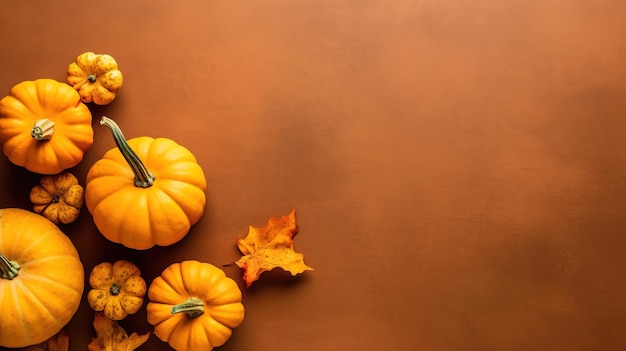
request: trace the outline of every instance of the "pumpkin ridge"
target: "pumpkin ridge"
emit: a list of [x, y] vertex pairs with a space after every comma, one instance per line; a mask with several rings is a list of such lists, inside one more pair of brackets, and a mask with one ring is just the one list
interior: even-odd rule
[[[23, 309], [22, 308], [21, 304], [16, 304], [15, 309], [15, 310], [19, 316], [19, 319], [22, 323], [22, 327], [24, 330], [26, 335], [29, 340], [33, 338], [31, 336], [26, 325], [26, 322], [27, 318], [25, 318]], [[17, 285], [10, 284], [10, 290], [13, 296], [13, 301], [19, 301], [19, 296], [17, 289]]]
[[[155, 189], [159, 189], [160, 192], [165, 195], [172, 200], [176, 206], [180, 208], [183, 213], [187, 214], [180, 204], [180, 199], [190, 198], [189, 197], [178, 193], [180, 192], [175, 191], [169, 186], [163, 186], [165, 182], [179, 182], [184, 184], [184, 182], [171, 179], [158, 179], [154, 182], [156, 186]], [[168, 204], [167, 207], [169, 207], [174, 204]]]
[[16, 135], [6, 140], [6, 141], [3, 145], [3, 151], [8, 152], [7, 150], [15, 151], [12, 153], [9, 151], [10, 156], [6, 156], [13, 162], [26, 163], [24, 162], [32, 152], [28, 140], [18, 135]]
[[[103, 204], [106, 204], [107, 199], [111, 198], [121, 192], [123, 193], [127, 190], [122, 187], [119, 188], [119, 189], [109, 192], [106, 194], [100, 199], [99, 198], [97, 204], [93, 211], [99, 209], [97, 208]], [[127, 201], [127, 205], [132, 208], [133, 204], [132, 201]], [[133, 200], [135, 199], [134, 197]]]
[[[242, 295], [239, 289], [233, 289], [237, 286], [235, 282], [224, 278], [228, 278], [225, 274], [224, 277], [215, 283], [211, 288], [207, 290], [207, 294], [205, 299], [211, 306], [219, 305], [220, 306], [234, 304], [240, 304], [242, 297]], [[207, 298], [209, 295], [212, 298]]]
[[190, 185], [200, 188], [206, 188], [206, 178], [199, 179], [195, 173], [205, 173], [199, 163], [189, 159], [178, 158], [178, 159], [173, 160], [169, 163], [165, 163], [155, 164], [154, 162], [149, 166], [157, 178], [158, 179], [166, 179], [171, 181], [175, 181], [187, 183]]
[[[107, 198], [116, 194], [121, 191], [125, 191], [126, 184], [116, 185], [118, 184], [112, 184], [112, 180], [116, 183], [121, 183], [117, 180], [120, 176], [110, 175], [100, 177], [91, 182], [90, 183], [88, 179], [88, 186], [85, 187], [85, 203], [90, 210], [90, 211], [94, 212], [103, 201]], [[119, 186], [114, 190], [105, 192], [97, 191], [101, 188], [99, 186], [110, 185], [109, 189], [115, 187], [113, 186]], [[96, 203], [96, 206], [92, 209], [89, 207]], [[87, 193], [88, 187], [90, 191]]]
[[[141, 151], [141, 156], [147, 164], [149, 164], [152, 171], [169, 167], [169, 166], [181, 163], [190, 163], [197, 164], [197, 159], [189, 149], [175, 141], [171, 139], [160, 137], [155, 138], [149, 137], [142, 137], [151, 139], [149, 143], [146, 143], [146, 149]], [[169, 157], [171, 153], [175, 157]]]
[[[117, 149], [113, 149], [108, 152], [90, 168], [86, 178], [87, 182], [102, 181], [101, 178], [108, 177], [121, 178], [125, 179], [130, 178], [130, 185], [134, 184], [133, 179], [134, 175]], [[117, 154], [116, 154], [110, 151], [117, 151]]]
[[[198, 191], [198, 195], [204, 195], [204, 191], [198, 187], [184, 181], [173, 179], [161, 179], [157, 181], [161, 184], [157, 184], [157, 188], [167, 195], [181, 210], [182, 212], [186, 214], [187, 218], [190, 222], [197, 217], [196, 209], [191, 206], [183, 206], [186, 202], [195, 200], [199, 197], [191, 197], [189, 193], [192, 192]], [[171, 186], [171, 183], [178, 183], [182, 186]], [[164, 183], [170, 183], [170, 185], [164, 186]]]
[[206, 332], [208, 339], [212, 346], [216, 347], [221, 346], [229, 339], [232, 334], [231, 328], [221, 321], [216, 319], [211, 316], [211, 319], [204, 320], [203, 327]]
[[[211, 317], [213, 319], [221, 324], [231, 328], [237, 327], [240, 324], [236, 323], [231, 323], [229, 317], [224, 314], [232, 314], [231, 310], [238, 308], [241, 303], [234, 301], [232, 302], [219, 304], [209, 304], [208, 309], [207, 307], [207, 312]], [[241, 323], [241, 321], [238, 322]]]
[[[25, 116], [23, 118], [32, 117], [32, 124], [36, 120], [35, 116], [39, 114], [31, 108], [32, 104], [25, 104], [18, 98], [12, 95], [8, 95], [2, 99], [0, 105], [5, 113], [5, 115], [8, 109], [9, 113], [7, 115], [11, 116], [18, 115]], [[18, 119], [11, 117], [7, 117], [19, 123], [23, 123], [23, 119]], [[13, 134], [18, 134], [14, 132]]]
[[[176, 323], [169, 336], [169, 340], [173, 342], [174, 346], [179, 340], [184, 338], [186, 341], [186, 350], [194, 350], [193, 346], [194, 346], [195, 339], [189, 336], [194, 335], [189, 332], [189, 329], [194, 328], [196, 320], [195, 318], [190, 320], [187, 316], [183, 314], [185, 322], [180, 323]], [[212, 344], [209, 349], [213, 349]], [[200, 338], [200, 335], [195, 336]]]
[[[152, 234], [152, 239], [156, 245], [160, 245], [172, 241], [173, 236], [169, 233], [165, 232], [165, 236], [160, 235], [164, 230], [154, 230], [154, 229], [163, 227], [163, 218], [160, 217], [165, 213], [169, 216], [175, 218], [184, 219], [185, 223], [178, 221], [176, 227], [181, 227], [182, 224], [187, 229], [184, 234], [180, 235], [176, 241], [178, 241], [186, 235], [190, 229], [192, 224], [189, 219], [189, 217], [182, 206], [163, 189], [163, 188], [153, 185], [151, 191], [146, 193], [148, 197], [146, 204], [146, 210], [149, 215], [149, 226], [153, 229]], [[161, 197], [159, 197], [159, 194], [163, 195], [168, 198], [167, 202]], [[169, 222], [168, 228], [174, 227], [173, 222]], [[156, 198], [160, 198], [160, 200], [156, 200]]]
[[75, 143], [68, 137], [59, 132], [55, 144], [51, 144], [50, 147], [54, 152], [56, 159], [55, 161], [61, 163], [65, 160], [73, 159], [78, 160], [82, 159], [82, 154], [79, 159], [79, 157], [75, 156], [80, 149], [77, 143]]
[[[21, 94], [11, 94], [11, 96], [15, 101], [16, 104], [24, 106], [30, 113], [33, 120], [33, 122], [40, 116], [45, 113], [43, 107], [36, 96], [32, 96], [38, 94], [31, 90], [27, 90], [23, 97]], [[33, 82], [33, 89], [35, 84]]]
[[[119, 202], [121, 201], [115, 201], [117, 196], [124, 197], [123, 194], [129, 190], [127, 189], [122, 189], [110, 194], [97, 203], [93, 211], [93, 217], [96, 225], [102, 233], [110, 233], [104, 236], [114, 242], [119, 243], [127, 247], [135, 247], [138, 243], [145, 244], [148, 234], [144, 233], [133, 233], [137, 236], [128, 235], [129, 228], [123, 224], [128, 223], [127, 218], [137, 213], [135, 209], [139, 203], [142, 207], [145, 203], [145, 197], [136, 197], [129, 201]], [[120, 211], [115, 213], [119, 215], [117, 220], [110, 220], [106, 218], [109, 216], [110, 211], [99, 210], [100, 207], [109, 208], [115, 205]], [[140, 221], [145, 222], [151, 219], [135, 215], [134, 222]], [[152, 242], [152, 238], [148, 241]], [[153, 245], [151, 243], [148, 247]], [[128, 246], [132, 243], [132, 246]]]
[[185, 282], [182, 278], [183, 268], [181, 263], [176, 263], [171, 270], [167, 270], [164, 275], [163, 273], [160, 277], [165, 284], [165, 286], [170, 288], [178, 295], [185, 298], [191, 297], [191, 293], [187, 290]]
[[[46, 237], [52, 233], [52, 231], [48, 232], [44, 232], [40, 233], [39, 234], [35, 239], [35, 240], [30, 241], [29, 244], [23, 247], [20, 252], [14, 253], [14, 259], [16, 259], [22, 257], [31, 250], [42, 242]], [[32, 238], [24, 238], [18, 237], [17, 236], [16, 241], [25, 240], [29, 240]], [[23, 232], [26, 233], [26, 231]], [[19, 263], [22, 264], [22, 262]]]
[[[148, 292], [148, 296], [152, 303], [162, 306], [169, 305], [174, 305], [183, 301], [190, 296], [185, 292], [183, 294], [173, 287], [168, 281], [168, 280], [162, 277], [159, 277], [150, 284]], [[157, 297], [161, 300], [158, 302], [152, 301], [158, 298]]]
[[[56, 149], [63, 148], [67, 148], [68, 145], [74, 148], [72, 151], [77, 152], [80, 150], [89, 148], [93, 143], [93, 134], [89, 134], [90, 130], [87, 128], [83, 128], [78, 125], [73, 126], [69, 126], [72, 128], [63, 129], [65, 128], [60, 129], [61, 132], [59, 134], [62, 138], [57, 137], [56, 142]], [[79, 157], [77, 156], [71, 156], [74, 157]], [[80, 157], [84, 157], [84, 155]]]
[[[185, 233], [181, 236], [179, 240], [188, 234], [192, 226], [200, 220], [204, 211], [206, 204], [205, 192], [201, 189], [183, 181], [179, 181], [171, 179], [162, 179], [155, 181], [155, 186], [171, 200], [169, 204], [163, 207], [168, 208], [167, 212], [171, 213], [173, 206], [182, 213], [184, 213], [187, 226]], [[169, 182], [180, 183], [181, 187], [172, 186]]]
[[[54, 315], [50, 310], [47, 305], [44, 305], [38, 297], [32, 293], [30, 289], [26, 287], [23, 281], [24, 277], [18, 281], [14, 289], [15, 291], [14, 298], [16, 297], [18, 285], [20, 290], [19, 293], [23, 294], [24, 296], [28, 296], [30, 301], [37, 304], [43, 310], [38, 310], [40, 311], [45, 310], [50, 317], [49, 321], [50, 320], [54, 321], [57, 326], [62, 327], [63, 325]], [[23, 315], [20, 305], [20, 316], [22, 321], [26, 320]], [[18, 301], [20, 300], [15, 300]]]
[[198, 286], [197, 282], [202, 280], [198, 279], [202, 277], [202, 265], [199, 261], [193, 260], [188, 260], [180, 263], [179, 270], [176, 274], [185, 290], [185, 291], [189, 297], [200, 297], [204, 298], [204, 296], [198, 296], [198, 291], [196, 290]]
[[[84, 287], [80, 286], [75, 289], [71, 287], [66, 284], [61, 283], [57, 281], [38, 274], [30, 273], [32, 272], [27, 272], [20, 270], [20, 275], [23, 280], [32, 280], [42, 282], [48, 285], [46, 286], [51, 286], [55, 285], [76, 293], [79, 297], [79, 299], [83, 292], [83, 288]], [[33, 296], [37, 296], [34, 293]]]
[[68, 254], [60, 254], [56, 255], [48, 255], [44, 257], [40, 257], [28, 260], [27, 262], [20, 263], [21, 268], [24, 269], [34, 264], [55, 260], [59, 259], [68, 258]]
[[[28, 340], [32, 340], [32, 337], [26, 322], [28, 319], [26, 317], [21, 305], [22, 304], [14, 304], [14, 310], [18, 316], [17, 316], [21, 322], [21, 326]], [[17, 281], [16, 284], [11, 284], [9, 285], [11, 296], [12, 294], [13, 301], [19, 301], [21, 300], [19, 295], [23, 293], [30, 295], [31, 299], [37, 301], [37, 299], [32, 299], [32, 294], [28, 294], [28, 289], [26, 289], [21, 281]], [[45, 307], [45, 311], [49, 313], [50, 311]], [[39, 304], [41, 308], [41, 303], [39, 303]]]

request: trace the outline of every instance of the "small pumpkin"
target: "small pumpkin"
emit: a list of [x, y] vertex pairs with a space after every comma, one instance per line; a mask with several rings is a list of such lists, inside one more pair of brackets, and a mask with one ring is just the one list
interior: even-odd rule
[[206, 181], [204, 173], [193, 154], [186, 148], [167, 138], [137, 137], [127, 141], [119, 127], [114, 121], [106, 117], [102, 117], [101, 124], [109, 128], [118, 147], [110, 150], [90, 168], [87, 174], [85, 190], [85, 203], [92, 216], [96, 226], [107, 239], [133, 249], [148, 249], [155, 245], [164, 246], [172, 245], [182, 239], [189, 231], [191, 226], [199, 221], [203, 213], [206, 202]]
[[46, 175], [41, 178], [40, 183], [32, 188], [30, 194], [30, 200], [33, 205], [33, 211], [42, 215], [56, 224], [61, 223], [66, 224], [74, 222], [78, 217], [84, 202], [84, 188], [79, 184], [78, 179], [71, 173], [66, 171], [56, 175]]
[[23, 347], [40, 343], [50, 338], [62, 329], [71, 319], [78, 309], [84, 288], [84, 274], [83, 267], [76, 249], [68, 237], [52, 222], [42, 216], [26, 210], [14, 208], [0, 209], [0, 346], [12, 348]]
[[81, 102], [79, 94], [67, 84], [50, 79], [40, 79], [33, 81], [24, 81], [12, 87], [8, 95], [0, 100], [0, 144], [5, 155], [15, 164], [24, 167], [32, 172], [42, 174], [57, 174], [66, 169], [76, 166], [83, 158], [84, 152], [90, 148], [93, 143], [92, 115], [87, 106]]
[[154, 326], [155, 335], [174, 349], [180, 351], [210, 350], [225, 343], [232, 336], [232, 329], [237, 327], [243, 322], [244, 314], [244, 307], [242, 303], [242, 293], [235, 281], [227, 277], [223, 271], [214, 265], [193, 260], [188, 260], [179, 263], [175, 263], [166, 268], [161, 275], [153, 280], [148, 290], [148, 296], [150, 301], [147, 306], [147, 318], [149, 323]]
[[92, 102], [98, 105], [105, 105], [110, 103], [116, 98], [116, 94], [123, 84], [123, 76], [116, 61], [111, 55], [105, 54], [97, 54], [93, 52], [84, 52], [77, 57], [76, 61], [69, 65], [67, 71], [67, 81], [73, 88], [79, 92], [82, 101], [86, 103]]
[[92, 289], [88, 293], [88, 302], [91, 308], [96, 311], [102, 311], [107, 318], [117, 321], [122, 320], [130, 314], [133, 314], [139, 311], [143, 304], [143, 298], [146, 292], [146, 285], [145, 281], [141, 276], [139, 268], [131, 262], [126, 260], [119, 260], [113, 263], [107, 262], [103, 262], [95, 266], [92, 270], [89, 277], [89, 283]]

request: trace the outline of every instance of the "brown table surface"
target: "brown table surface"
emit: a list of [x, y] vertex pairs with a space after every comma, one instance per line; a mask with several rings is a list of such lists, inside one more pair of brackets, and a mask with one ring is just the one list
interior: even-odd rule
[[[78, 248], [87, 274], [96, 263], [126, 258], [136, 262], [149, 282], [171, 263], [193, 258], [221, 266], [240, 257], [234, 241], [252, 225], [258, 226], [295, 208], [300, 229], [295, 247], [315, 270], [294, 278], [280, 270], [266, 273], [248, 289], [243, 286], [241, 270], [236, 265], [223, 268], [242, 287], [246, 318], [221, 350], [626, 350], [626, 209], [626, 7], [623, 0], [458, 1], [454, 0], [304, 1], [269, 0], [156, 2], [152, 1], [59, 2], [33, 1], [0, 1], [0, 91], [7, 92], [15, 83], [40, 78], [64, 80], [66, 67], [81, 52], [109, 53], [117, 59], [126, 79], [117, 99], [109, 106], [92, 106], [96, 142], [73, 171], [83, 183], [88, 168], [114, 145], [107, 129], [96, 124], [103, 114], [116, 119], [129, 138], [142, 135], [172, 138], [193, 151], [206, 173], [208, 204], [202, 219], [179, 244], [137, 252], [107, 241], [98, 233], [86, 208], [77, 222], [61, 227]], [[29, 208], [28, 192], [40, 177], [12, 164], [0, 157], [0, 207]], [[85, 350], [93, 334], [92, 312], [85, 300], [68, 327], [71, 351]], [[121, 323], [129, 332], [149, 331], [144, 308]], [[169, 346], [153, 336], [140, 350], [168, 350]]]

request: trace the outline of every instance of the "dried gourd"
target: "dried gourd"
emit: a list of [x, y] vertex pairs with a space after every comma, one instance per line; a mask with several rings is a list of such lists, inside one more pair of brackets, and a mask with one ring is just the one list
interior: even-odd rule
[[92, 102], [98, 105], [105, 105], [110, 103], [116, 98], [116, 94], [123, 84], [123, 76], [116, 61], [111, 55], [105, 54], [96, 54], [93, 52], [84, 52], [77, 57], [76, 61], [69, 65], [67, 71], [67, 81], [80, 95], [82, 101], [86, 103]]
[[143, 304], [143, 298], [147, 289], [145, 281], [141, 276], [139, 268], [131, 262], [124, 260], [120, 260], [113, 263], [105, 262], [99, 264], [92, 269], [89, 279], [89, 283], [92, 289], [88, 293], [88, 302], [92, 309], [96, 311], [102, 311], [107, 318], [118, 321], [124, 319], [127, 315], [137, 313]]
[[74, 222], [80, 214], [80, 210], [84, 203], [84, 189], [79, 183], [76, 177], [67, 171], [56, 175], [47, 175], [42, 177], [39, 184], [32, 188], [30, 194], [30, 200], [33, 205], [33, 211], [42, 215], [56, 224], [62, 223], [66, 224]]

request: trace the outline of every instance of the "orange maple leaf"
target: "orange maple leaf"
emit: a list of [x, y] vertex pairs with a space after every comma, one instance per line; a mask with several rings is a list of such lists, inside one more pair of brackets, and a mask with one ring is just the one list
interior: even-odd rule
[[133, 333], [129, 336], [125, 330], [115, 321], [108, 318], [101, 312], [96, 312], [94, 318], [93, 325], [96, 332], [96, 338], [92, 338], [91, 342], [88, 346], [88, 351], [133, 351], [146, 342], [151, 334], [151, 332], [141, 335]]
[[293, 238], [297, 232], [297, 226], [295, 216], [295, 208], [288, 215], [277, 218], [270, 218], [265, 227], [257, 227], [249, 226], [249, 230], [245, 238], [238, 238], [238, 246], [243, 255], [239, 260], [235, 262], [239, 267], [244, 269], [244, 275], [243, 277], [247, 287], [259, 278], [262, 273], [273, 269], [279, 267], [289, 272], [294, 276], [307, 270], [312, 270], [314, 269], [304, 264], [304, 254], [294, 252], [294, 243]]

